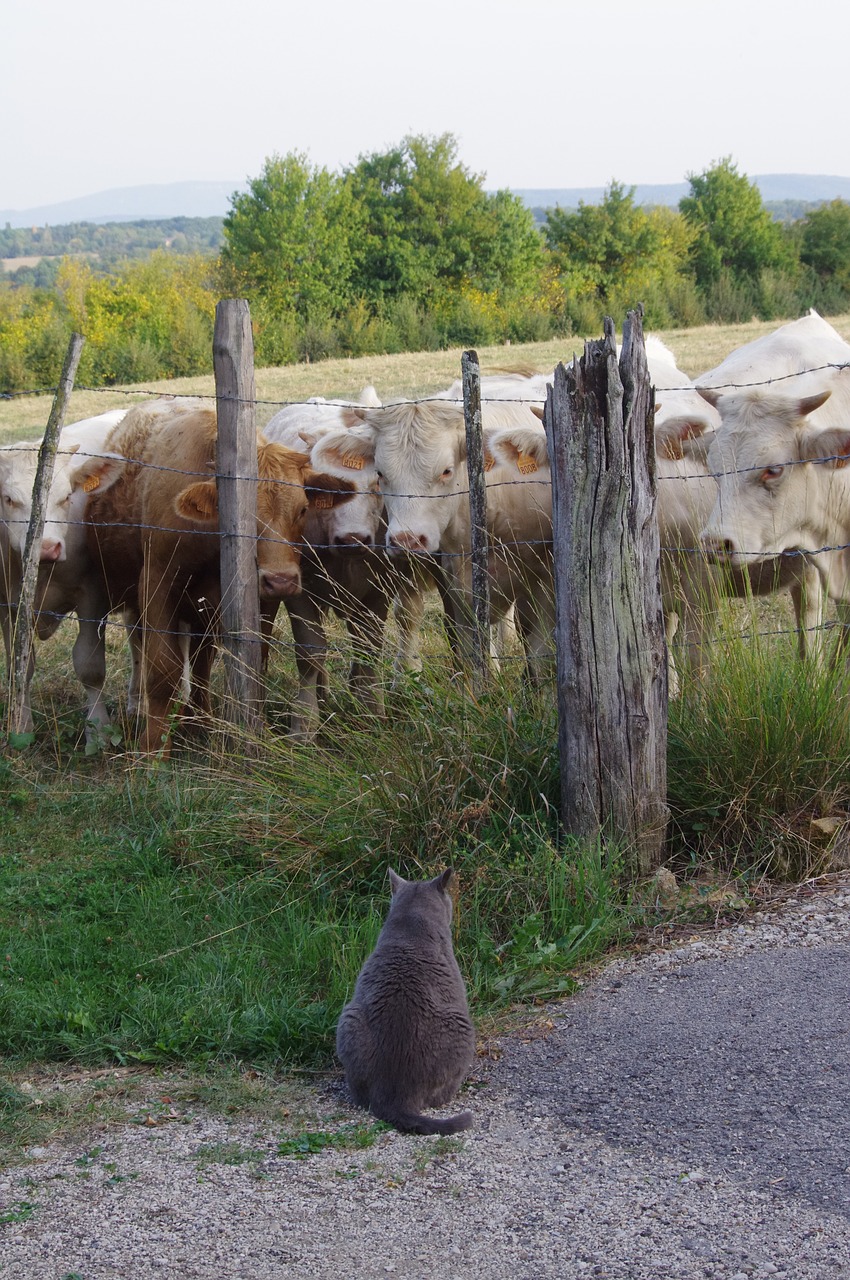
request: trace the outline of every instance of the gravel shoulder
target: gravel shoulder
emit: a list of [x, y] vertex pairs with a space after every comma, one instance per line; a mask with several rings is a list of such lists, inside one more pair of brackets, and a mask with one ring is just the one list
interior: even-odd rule
[[[487, 1046], [462, 1099], [474, 1111], [474, 1130], [450, 1139], [413, 1137], [383, 1130], [369, 1147], [328, 1146], [303, 1158], [280, 1154], [281, 1124], [203, 1114], [174, 1115], [169, 1123], [111, 1125], [78, 1141], [29, 1150], [26, 1164], [0, 1172], [0, 1222], [0, 1263], [2, 1280], [143, 1280], [156, 1276], [191, 1280], [403, 1275], [411, 1280], [602, 1277], [608, 1280], [679, 1280], [773, 1276], [809, 1280], [850, 1276], [850, 876], [809, 898], [805, 893], [731, 928], [609, 964], [575, 996], [547, 1009], [536, 1026]], [[340, 1082], [330, 1080], [309, 1092], [307, 1128], [333, 1133], [368, 1130], [369, 1119], [347, 1105]]]

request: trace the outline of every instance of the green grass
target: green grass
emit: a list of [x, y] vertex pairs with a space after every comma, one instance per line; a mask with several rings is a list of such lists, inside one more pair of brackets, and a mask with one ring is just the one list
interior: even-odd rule
[[296, 1067], [329, 1066], [336, 1018], [377, 935], [388, 905], [387, 865], [415, 878], [454, 864], [460, 876], [456, 945], [474, 1008], [480, 1014], [568, 990], [575, 965], [603, 949], [624, 927], [620, 864], [598, 850], [556, 851], [552, 842], [557, 771], [552, 710], [540, 698], [515, 696], [513, 715], [505, 714], [504, 689], [474, 703], [456, 686], [412, 680], [387, 721], [338, 729], [309, 750], [270, 734], [260, 759], [249, 766], [239, 754], [178, 752], [170, 765], [134, 765], [125, 758], [90, 760], [63, 749], [58, 760], [39, 748], [0, 763], [4, 784], [0, 807], [0, 1051], [8, 1060], [139, 1063], [238, 1061]]
[[[70, 672], [70, 624], [39, 652], [35, 689], [36, 733], [33, 745], [0, 761], [0, 1054], [10, 1072], [41, 1063], [204, 1068], [331, 1069], [335, 1020], [378, 933], [388, 905], [387, 866], [411, 878], [457, 868], [456, 949], [476, 1017], [485, 1021], [569, 990], [580, 967], [664, 915], [665, 907], [635, 890], [627, 851], [555, 843], [558, 782], [554, 691], [524, 691], [513, 663], [487, 694], [475, 699], [445, 676], [445, 644], [432, 625], [427, 635], [425, 671], [387, 694], [387, 719], [364, 722], [343, 691], [345, 655], [333, 655], [329, 720], [311, 748], [292, 747], [283, 735], [294, 688], [291, 657], [276, 652], [269, 687], [270, 725], [259, 754], [230, 747], [216, 734], [207, 746], [180, 747], [169, 764], [143, 763], [110, 747], [89, 759], [81, 747], [80, 695]], [[778, 629], [760, 602], [755, 616], [736, 604], [711, 654], [710, 676], [683, 680], [683, 697], [671, 704], [669, 748], [670, 862], [682, 876], [736, 875], [741, 895], [763, 875], [801, 877], [826, 865], [835, 844], [813, 822], [833, 818], [840, 829], [850, 810], [850, 689], [843, 667], [821, 672], [798, 665], [787, 637], [754, 642], [737, 634]], [[16, 1078], [0, 1096], [1, 1122], [21, 1135], [37, 1133], [32, 1099]], [[120, 726], [126, 663], [120, 631], [109, 632], [109, 699]], [[323, 380], [325, 365], [295, 371], [310, 383], [279, 385], [284, 397], [343, 388]], [[380, 390], [419, 386], [413, 365], [396, 369]], [[346, 361], [348, 394], [368, 379], [364, 365]], [[696, 353], [688, 368], [707, 365]]]

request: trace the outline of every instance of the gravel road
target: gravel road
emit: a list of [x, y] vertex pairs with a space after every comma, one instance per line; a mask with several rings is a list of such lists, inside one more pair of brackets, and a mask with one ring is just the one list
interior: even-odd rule
[[[746, 1277], [830, 1280], [850, 1273], [850, 877], [821, 892], [799, 891], [793, 900], [729, 929], [606, 966], [578, 995], [548, 1009], [537, 1027], [502, 1040], [493, 1056], [481, 1058], [463, 1100], [474, 1112], [475, 1129], [450, 1140], [382, 1133], [363, 1150], [327, 1148], [302, 1160], [279, 1154], [280, 1126], [200, 1115], [160, 1126], [113, 1125], [75, 1145], [32, 1149], [27, 1164], [0, 1173], [0, 1206], [33, 1205], [29, 1218], [0, 1226], [0, 1276], [5, 1280], [271, 1280], [278, 1277], [404, 1276], [408, 1280], [599, 1277], [608, 1280], [742, 1280]], [[365, 1117], [347, 1106], [336, 1081], [314, 1091], [315, 1128], [337, 1129]]]

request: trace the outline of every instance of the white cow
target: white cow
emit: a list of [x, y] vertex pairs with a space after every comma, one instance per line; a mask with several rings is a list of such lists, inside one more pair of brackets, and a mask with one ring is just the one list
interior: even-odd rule
[[[76, 610], [79, 620], [78, 636], [73, 649], [74, 670], [85, 689], [88, 726], [106, 725], [108, 717], [102, 694], [105, 671], [100, 621], [105, 614], [103, 592], [88, 555], [83, 517], [88, 489], [94, 482], [105, 486], [113, 481], [120, 465], [114, 455], [102, 455], [105, 439], [127, 410], [117, 410], [72, 424], [61, 433], [47, 506], [36, 591], [36, 634], [41, 640], [53, 635], [65, 615]], [[32, 493], [40, 441], [0, 447], [0, 616], [8, 664], [11, 660], [16, 611], [21, 587], [23, 549], [32, 513]], [[35, 665], [32, 659], [27, 680], [23, 726], [26, 731], [33, 728], [28, 689]]]
[[356, 495], [343, 507], [318, 504], [310, 509], [305, 527], [301, 594], [285, 601], [292, 628], [300, 685], [289, 734], [300, 741], [312, 740], [317, 730], [320, 704], [328, 691], [326, 617], [332, 610], [344, 620], [355, 650], [348, 684], [364, 708], [377, 715], [383, 712], [383, 694], [378, 671], [389, 604], [393, 602], [399, 638], [394, 665], [396, 677], [404, 670], [419, 666], [419, 637], [426, 593], [435, 587], [447, 594], [439, 564], [408, 565], [391, 556], [386, 548], [384, 506], [375, 469], [353, 446], [364, 433], [364, 426], [306, 426], [291, 425], [279, 434], [278, 441], [292, 448], [308, 449], [314, 469], [339, 476], [356, 485]]
[[[355, 413], [369, 428], [353, 445], [378, 472], [387, 512], [387, 546], [395, 553], [421, 558], [441, 554], [453, 584], [454, 618], [462, 627], [468, 616], [471, 590], [471, 541], [465, 430], [462, 408], [442, 397], [419, 402], [402, 402], [372, 410], [360, 410]], [[488, 495], [488, 530], [491, 539], [490, 586], [493, 621], [510, 613], [514, 605], [532, 676], [538, 676], [544, 655], [551, 652], [554, 620], [551, 586], [551, 491], [545, 440], [539, 422], [524, 404], [483, 403], [482, 409], [485, 443], [491, 461], [486, 476]]]
[[800, 634], [801, 655], [818, 648], [819, 624], [822, 620], [823, 597], [816, 567], [803, 557], [784, 558], [754, 569], [721, 572], [709, 564], [701, 548], [700, 534], [714, 504], [718, 488], [706, 461], [708, 447], [720, 423], [720, 414], [697, 391], [690, 379], [677, 367], [672, 353], [653, 334], [646, 337], [646, 351], [651, 379], [656, 391], [655, 433], [658, 486], [657, 506], [661, 547], [661, 587], [668, 648], [671, 691], [678, 690], [678, 678], [671, 651], [675, 635], [696, 667], [704, 664], [704, 650], [719, 596], [726, 595], [743, 599], [789, 588], [793, 598]]
[[697, 380], [720, 412], [721, 422], [708, 450], [708, 466], [717, 479], [717, 497], [703, 529], [703, 543], [711, 558], [734, 569], [750, 569], [777, 557], [799, 561], [805, 551], [816, 568], [825, 594], [837, 602], [845, 630], [850, 617], [850, 556], [845, 548], [850, 541], [850, 346], [817, 313], [813, 312], [736, 351], [715, 370]]
[[381, 402], [375, 388], [370, 384], [363, 388], [359, 401], [329, 400], [321, 396], [310, 397], [306, 402], [288, 404], [277, 412], [262, 430], [266, 439], [292, 447], [301, 447], [288, 443], [293, 434], [297, 435], [303, 429], [309, 432], [335, 428], [343, 425], [345, 409], [359, 406], [380, 407]]

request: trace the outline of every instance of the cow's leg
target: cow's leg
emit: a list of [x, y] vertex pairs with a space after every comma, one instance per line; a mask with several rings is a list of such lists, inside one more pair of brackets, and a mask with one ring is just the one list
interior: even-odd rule
[[320, 703], [327, 695], [327, 644], [321, 608], [311, 596], [303, 593], [285, 600], [293, 636], [299, 683], [298, 692], [290, 721], [289, 737], [297, 741], [308, 742], [314, 739], [318, 730]]
[[106, 672], [103, 620], [97, 621], [81, 607], [77, 638], [73, 647], [72, 658], [75, 673], [85, 692], [86, 704], [86, 719], [85, 734], [87, 743], [97, 743], [99, 730], [111, 723], [103, 694]]
[[131, 669], [127, 695], [127, 709], [130, 716], [140, 715], [142, 708], [142, 636], [138, 608], [125, 606], [122, 616], [130, 651]]
[[790, 586], [790, 593], [793, 604], [798, 632], [798, 651], [801, 659], [810, 659], [816, 666], [823, 662], [827, 596], [818, 568], [811, 562], [803, 557], [798, 557], [799, 563], [798, 570]]
[[398, 641], [393, 662], [393, 684], [397, 683], [405, 670], [420, 671], [422, 667], [420, 648], [420, 640], [425, 604], [425, 590], [421, 583], [412, 579], [401, 582], [393, 606], [393, 612], [398, 634]]
[[147, 752], [161, 752], [165, 759], [170, 753], [170, 721], [178, 709], [185, 656], [178, 620], [178, 604], [173, 590], [169, 593], [167, 582], [146, 582], [147, 575], [143, 573], [140, 591], [143, 653], [142, 661], [144, 690], [147, 704], [147, 718], [140, 742], [140, 750]]
[[353, 657], [349, 675], [350, 688], [358, 702], [366, 711], [381, 717], [384, 712], [384, 698], [379, 676], [379, 666], [383, 643], [385, 625], [389, 604], [384, 592], [374, 591], [367, 601], [360, 601], [344, 616], [353, 647]]

